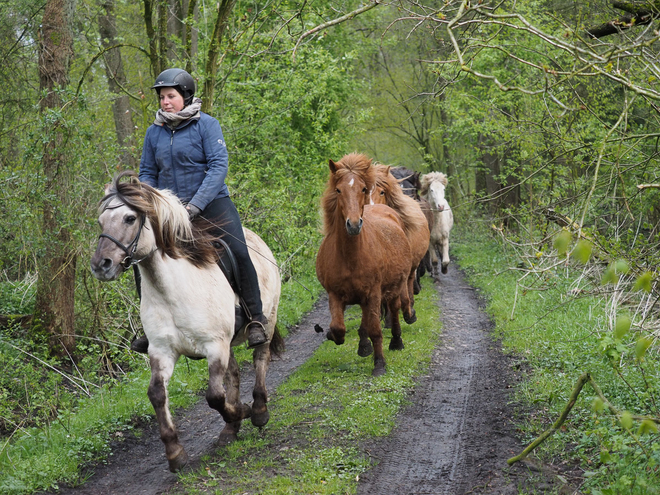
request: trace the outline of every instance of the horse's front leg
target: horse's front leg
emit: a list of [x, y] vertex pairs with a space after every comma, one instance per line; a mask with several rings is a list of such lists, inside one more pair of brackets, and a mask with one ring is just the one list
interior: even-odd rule
[[[367, 357], [373, 353], [373, 347], [370, 340], [369, 341], [369, 336], [365, 326], [365, 321], [364, 316], [358, 329], [359, 342], [357, 354], [361, 357]], [[369, 309], [363, 304], [361, 304], [362, 314]], [[387, 327], [387, 319], [389, 318], [389, 314], [387, 314], [386, 308], [382, 308], [386, 313], [385, 318]]]
[[182, 445], [179, 443], [177, 430], [170, 413], [167, 386], [172, 375], [177, 358], [176, 356], [155, 355], [150, 355], [151, 375], [151, 379], [148, 391], [148, 396], [154, 408], [159, 426], [160, 436], [165, 446], [167, 460], [169, 464], [169, 468], [171, 472], [176, 472], [188, 463], [188, 457]]
[[400, 298], [396, 297], [387, 302], [389, 310], [392, 315], [392, 325], [391, 329], [392, 337], [389, 347], [390, 350], [404, 350], [404, 344], [401, 337], [402, 333], [399, 317], [399, 311], [401, 307], [401, 303]]
[[[228, 385], [226, 394], [228, 403], [237, 404], [240, 400], [240, 371], [232, 350], [230, 352], [229, 361], [225, 376], [225, 381]], [[238, 432], [240, 429], [242, 420], [231, 422], [226, 422], [225, 426], [221, 432], [218, 439], [218, 445], [224, 446], [236, 440]]]
[[441, 260], [442, 258], [441, 267], [442, 274], [446, 274], [448, 270], [448, 266], [450, 262], [449, 253], [449, 248], [448, 235], [443, 237], [441, 244]]
[[340, 297], [339, 297], [334, 293], [329, 293], [329, 308], [331, 316], [331, 320], [330, 327], [326, 334], [327, 339], [332, 341], [339, 345], [343, 344], [345, 340], [346, 328], [344, 318], [344, 313], [346, 306]]
[[254, 426], [261, 427], [267, 424], [269, 420], [269, 414], [267, 406], [268, 398], [266, 383], [266, 376], [270, 360], [270, 349], [268, 345], [264, 345], [256, 348], [253, 353], [253, 362], [255, 369], [255, 383], [253, 391], [253, 399], [251, 421]]
[[383, 338], [380, 323], [380, 309], [381, 299], [379, 294], [377, 297], [372, 297], [366, 304], [362, 306], [362, 321], [361, 325], [365, 328], [372, 343], [374, 355], [374, 368], [372, 372], [372, 376], [382, 376], [385, 372], [386, 364], [384, 356], [382, 342]]
[[240, 397], [234, 397], [233, 393], [228, 397], [223, 383], [225, 375], [229, 365], [229, 347], [227, 344], [227, 349], [222, 349], [217, 355], [208, 355], [209, 385], [206, 394], [207, 404], [220, 413], [227, 424], [239, 422], [246, 418], [250, 417], [251, 409], [249, 405], [240, 403]]

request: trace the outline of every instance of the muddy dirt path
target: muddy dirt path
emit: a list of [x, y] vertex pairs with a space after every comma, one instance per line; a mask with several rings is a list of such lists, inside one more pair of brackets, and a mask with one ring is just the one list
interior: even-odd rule
[[[515, 438], [514, 414], [508, 402], [510, 388], [517, 378], [509, 365], [510, 360], [501, 354], [499, 346], [489, 335], [491, 323], [482, 309], [476, 291], [468, 286], [460, 270], [453, 266], [435, 285], [440, 295], [439, 308], [443, 329], [428, 373], [421, 377], [411, 397], [413, 404], [400, 413], [396, 429], [389, 437], [362, 446], [378, 465], [362, 476], [357, 490], [360, 495], [419, 494], [517, 494], [519, 488], [528, 488], [540, 493], [559, 488], [553, 481], [556, 477], [544, 467], [520, 463], [510, 469], [505, 461], [523, 447]], [[164, 493], [176, 483], [178, 477], [168, 471], [155, 423], [139, 438], [129, 438], [118, 444], [108, 463], [94, 468], [94, 473], [82, 487], [57, 492], [66, 495], [154, 495]], [[322, 299], [286, 339], [287, 350], [281, 358], [273, 361], [268, 374], [268, 387], [271, 392], [314, 353], [324, 337], [314, 332], [314, 324], [328, 327], [330, 318], [326, 299]], [[181, 438], [194, 464], [204, 455], [214, 452], [214, 441], [222, 427], [222, 420], [202, 399], [198, 405], [177, 418]], [[249, 402], [254, 377], [250, 369], [242, 374], [243, 401]]]

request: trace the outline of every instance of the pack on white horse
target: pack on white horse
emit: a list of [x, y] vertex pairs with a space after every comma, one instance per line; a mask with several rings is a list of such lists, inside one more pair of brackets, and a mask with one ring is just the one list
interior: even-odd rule
[[90, 265], [94, 276], [101, 281], [115, 280], [128, 268], [137, 263], [142, 279], [140, 316], [149, 343], [148, 351], [151, 368], [151, 380], [147, 393], [155, 411], [171, 472], [177, 471], [187, 463], [187, 455], [179, 440], [169, 409], [167, 387], [179, 357], [206, 358], [208, 362], [209, 380], [206, 398], [210, 407], [219, 411], [226, 423], [218, 441], [225, 443], [235, 439], [242, 420], [250, 417], [255, 426], [264, 426], [269, 418], [265, 378], [272, 351], [277, 353], [283, 350], [283, 341], [276, 328], [277, 313], [281, 289], [280, 274], [271, 251], [260, 237], [245, 228], [245, 236], [259, 280], [264, 314], [268, 319], [266, 330], [268, 342], [254, 349], [253, 358], [256, 374], [252, 406], [240, 403], [239, 382], [239, 369], [231, 348], [246, 341], [245, 325], [235, 330], [237, 297], [217, 263], [217, 254], [212, 237], [204, 232], [203, 219], [190, 223], [187, 211], [175, 195], [168, 191], [157, 190], [139, 181], [133, 172], [125, 172], [115, 179], [99, 206], [99, 221], [102, 231]]
[[420, 192], [430, 205], [433, 213], [433, 225], [431, 231], [429, 250], [433, 267], [437, 267], [438, 263], [438, 258], [440, 258], [442, 273], [447, 273], [447, 268], [450, 262], [449, 253], [449, 235], [454, 223], [453, 218], [453, 213], [445, 197], [445, 192], [448, 181], [446, 175], [440, 172], [432, 172], [421, 176], [421, 188]]

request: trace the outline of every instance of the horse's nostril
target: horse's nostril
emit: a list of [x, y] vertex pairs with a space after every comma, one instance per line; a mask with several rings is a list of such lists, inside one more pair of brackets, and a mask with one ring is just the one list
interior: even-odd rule
[[105, 258], [102, 263], [101, 266], [104, 270], [111, 268], [112, 264], [112, 260], [108, 258]]

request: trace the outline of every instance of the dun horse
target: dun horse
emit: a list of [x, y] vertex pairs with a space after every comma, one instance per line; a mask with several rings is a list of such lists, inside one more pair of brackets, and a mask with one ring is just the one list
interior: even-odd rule
[[217, 256], [212, 240], [200, 227], [197, 220], [191, 225], [186, 209], [171, 192], [157, 190], [139, 181], [133, 172], [120, 174], [99, 204], [99, 223], [102, 229], [97, 248], [91, 260], [92, 273], [101, 281], [115, 280], [130, 266], [137, 264], [142, 278], [140, 314], [145, 333], [149, 340], [148, 352], [152, 372], [148, 395], [155, 411], [170, 470], [177, 471], [187, 463], [187, 454], [178, 439], [178, 434], [169, 410], [167, 386], [179, 357], [206, 358], [208, 362], [209, 380], [206, 398], [210, 407], [220, 412], [226, 424], [220, 435], [220, 442], [225, 443], [235, 439], [243, 419], [250, 418], [255, 426], [264, 426], [269, 420], [265, 379], [271, 353], [282, 350], [283, 341], [275, 327], [281, 288], [280, 275], [271, 251], [257, 235], [246, 229], [246, 239], [258, 275], [264, 311], [268, 319], [266, 330], [269, 343], [255, 348], [253, 358], [256, 374], [252, 406], [240, 403], [239, 384], [239, 369], [230, 347], [246, 341], [245, 326], [235, 329], [237, 299], [231, 286], [216, 262]]
[[414, 285], [418, 268], [428, 250], [430, 238], [430, 230], [425, 215], [416, 201], [405, 194], [399, 182], [391, 173], [391, 167], [381, 164], [375, 165], [377, 176], [376, 187], [372, 196], [374, 203], [388, 205], [398, 213], [403, 223], [405, 232], [411, 248], [411, 265], [408, 280], [408, 288], [411, 301], [414, 305]]
[[331, 316], [330, 327], [326, 334], [327, 338], [339, 345], [344, 343], [346, 331], [344, 313], [347, 305], [360, 304], [362, 311], [358, 355], [364, 357], [370, 354], [373, 346], [374, 358], [373, 377], [385, 373], [386, 362], [384, 357], [380, 321], [381, 302], [385, 301], [392, 316], [392, 339], [389, 346], [390, 350], [403, 349], [398, 313], [402, 307], [405, 321], [412, 324], [416, 319], [408, 293], [407, 282], [411, 265], [411, 251], [400, 216], [386, 205], [370, 205], [370, 194], [376, 183], [376, 173], [369, 158], [360, 154], [353, 153], [345, 156], [338, 162], [329, 161], [330, 175], [322, 200], [325, 236], [318, 251], [316, 263], [317, 277], [328, 293]]
[[445, 197], [445, 190], [448, 183], [446, 175], [440, 172], [432, 172], [421, 177], [421, 192], [430, 204], [433, 214], [433, 227], [431, 230], [430, 249], [432, 266], [437, 267], [439, 260], [441, 263], [441, 271], [446, 274], [450, 260], [449, 255], [449, 237], [450, 231], [453, 226], [453, 213]]

